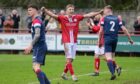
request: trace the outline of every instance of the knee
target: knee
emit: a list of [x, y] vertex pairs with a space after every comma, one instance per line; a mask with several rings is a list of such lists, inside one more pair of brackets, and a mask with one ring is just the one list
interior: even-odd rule
[[99, 58], [99, 55], [95, 54], [94, 58], [96, 59]]
[[67, 65], [68, 64], [72, 63], [73, 60], [71, 59], [67, 59], [66, 63], [67, 61]]
[[37, 73], [39, 73], [41, 70], [39, 66], [35, 65], [32, 66], [34, 72]]

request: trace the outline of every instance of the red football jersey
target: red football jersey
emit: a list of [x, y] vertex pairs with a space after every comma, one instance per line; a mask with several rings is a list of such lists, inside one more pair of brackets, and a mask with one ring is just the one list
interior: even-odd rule
[[[97, 24], [99, 25], [95, 25], [92, 27], [92, 31], [96, 33], [99, 32], [101, 25], [100, 27], [101, 19], [99, 23]], [[101, 43], [100, 44], [104, 45], [104, 36], [102, 36], [101, 39]]]
[[82, 19], [83, 21], [84, 16], [82, 15], [76, 14], [78, 15], [73, 15], [70, 17], [67, 15], [59, 15], [58, 18], [59, 23], [60, 21], [62, 32], [62, 42], [65, 43], [76, 43], [77, 41], [77, 36], [79, 28], [79, 23]]

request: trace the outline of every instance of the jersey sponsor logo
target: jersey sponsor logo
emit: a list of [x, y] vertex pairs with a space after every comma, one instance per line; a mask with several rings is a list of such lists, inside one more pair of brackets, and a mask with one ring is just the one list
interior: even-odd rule
[[77, 19], [74, 19], [74, 22], [77, 22]]
[[76, 23], [66, 23], [66, 26], [70, 26], [71, 27], [76, 26]]

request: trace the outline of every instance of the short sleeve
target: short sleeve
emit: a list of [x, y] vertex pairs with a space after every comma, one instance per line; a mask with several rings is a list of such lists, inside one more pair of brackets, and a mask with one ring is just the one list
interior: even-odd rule
[[61, 22], [64, 16], [62, 15], [58, 15], [58, 21]]
[[100, 23], [101, 26], [104, 26], [104, 18], [105, 17], [101, 18], [99, 23]]
[[99, 25], [95, 26], [97, 25], [93, 26], [92, 31], [96, 33], [99, 32], [100, 28], [100, 26]]
[[83, 20], [84, 16], [79, 14], [79, 15], [76, 16], [79, 21]]
[[119, 22], [119, 26], [122, 27], [124, 25], [121, 18], [118, 18]]
[[41, 22], [37, 19], [36, 18], [33, 22], [33, 27], [36, 28], [41, 28]]

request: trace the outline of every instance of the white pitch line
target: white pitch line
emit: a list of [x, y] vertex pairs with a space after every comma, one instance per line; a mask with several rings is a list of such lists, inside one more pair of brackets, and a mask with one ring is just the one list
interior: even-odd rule
[[[93, 74], [94, 73], [89, 73], [87, 74], [77, 75], [77, 77], [89, 76]], [[61, 80], [63, 78], [59, 77], [61, 78], [55, 78], [49, 81]], [[109, 71], [102, 71], [104, 72], [99, 72], [103, 74], [105, 73], [109, 73]], [[30, 84], [38, 84], [37, 80], [36, 82], [27, 83]], [[123, 72], [128, 70], [122, 70]], [[70, 76], [67, 78], [71, 78], [71, 76]]]

